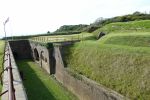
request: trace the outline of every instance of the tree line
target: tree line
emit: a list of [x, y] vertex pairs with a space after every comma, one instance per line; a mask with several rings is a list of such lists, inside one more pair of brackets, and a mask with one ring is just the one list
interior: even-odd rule
[[115, 22], [126, 22], [140, 20], [150, 20], [150, 14], [146, 13], [142, 13], [138, 11], [137, 11], [132, 14], [125, 15], [121, 16], [117, 16], [112, 18], [105, 18], [99, 17], [101, 18], [96, 19], [96, 21], [88, 26], [86, 30], [88, 32], [92, 32], [98, 28], [99, 28], [107, 24]]

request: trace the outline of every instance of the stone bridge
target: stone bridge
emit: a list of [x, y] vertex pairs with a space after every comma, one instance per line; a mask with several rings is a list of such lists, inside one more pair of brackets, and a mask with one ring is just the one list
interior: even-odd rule
[[32, 59], [37, 63], [46, 71], [50, 74], [54, 74], [55, 72], [55, 64], [56, 62], [54, 53], [55, 53], [54, 51], [56, 50], [53, 50], [59, 46], [60, 47], [65, 45], [69, 45], [75, 42], [71, 42], [55, 43], [47, 43], [47, 44], [36, 42], [25, 40], [21, 40], [19, 41], [9, 41], [13, 54], [16, 60], [19, 59]]

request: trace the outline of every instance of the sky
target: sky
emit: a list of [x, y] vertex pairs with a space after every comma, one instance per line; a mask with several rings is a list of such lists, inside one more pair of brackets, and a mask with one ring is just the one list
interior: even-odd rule
[[106, 18], [128, 14], [132, 14], [133, 12], [138, 11], [150, 13], [150, 0], [0, 0], [0, 37], [4, 37], [4, 27], [3, 23], [9, 16], [9, 20], [6, 24], [6, 30], [7, 36], [18, 35], [25, 35], [36, 34], [45, 33], [48, 31], [52, 32], [59, 28], [60, 26], [65, 25], [85, 24], [89, 24], [94, 22], [97, 18], [101, 17]]

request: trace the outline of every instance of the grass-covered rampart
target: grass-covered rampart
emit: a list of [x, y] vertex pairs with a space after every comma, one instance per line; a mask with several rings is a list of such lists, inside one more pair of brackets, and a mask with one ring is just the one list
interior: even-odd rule
[[150, 67], [149, 69], [150, 63], [150, 48], [148, 47], [135, 47], [123, 46], [104, 44], [100, 44], [99, 42], [91, 41], [84, 41], [86, 42], [79, 43], [70, 48], [66, 48], [66, 56], [65, 60], [67, 64], [68, 67], [72, 69], [76, 72], [96, 81], [97, 82], [118, 92], [132, 99], [145, 99], [150, 98], [150, 79], [149, 81], [150, 75]]
[[105, 40], [105, 44], [109, 44], [124, 45], [137, 47], [141, 46], [139, 47], [150, 47], [150, 35], [148, 36], [118, 36], [109, 38], [106, 42]]
[[101, 28], [100, 28], [93, 32], [95, 34], [97, 34], [102, 31], [108, 33], [110, 33], [115, 32], [113, 33], [120, 32], [124, 33], [129, 32], [149, 32], [150, 30], [150, 20], [139, 20], [141, 21], [137, 21], [123, 22], [119, 22], [107, 24]]
[[100, 39], [96, 41], [84, 41], [76, 44], [70, 47], [65, 48], [65, 63], [67, 67], [73, 69], [75, 73], [81, 74], [97, 82], [122, 94], [127, 97], [131, 98], [132, 99], [148, 100], [150, 97], [150, 79], [149, 81], [150, 75], [150, 24], [150, 20], [142, 20], [144, 21], [120, 22], [108, 24], [99, 29], [92, 33], [97, 34], [102, 31], [108, 33], [109, 33]]

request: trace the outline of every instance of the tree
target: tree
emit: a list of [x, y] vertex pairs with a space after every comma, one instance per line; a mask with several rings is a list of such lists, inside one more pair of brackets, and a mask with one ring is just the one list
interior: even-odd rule
[[50, 31], [48, 31], [47, 34], [50, 34]]
[[132, 14], [134, 15], [138, 15], [143, 14], [141, 12], [137, 11]]

